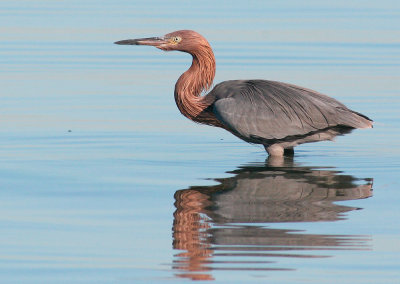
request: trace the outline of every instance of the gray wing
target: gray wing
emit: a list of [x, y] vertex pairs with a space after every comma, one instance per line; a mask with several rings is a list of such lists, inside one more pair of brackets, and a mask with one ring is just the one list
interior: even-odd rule
[[372, 126], [371, 120], [364, 116], [349, 109], [344, 105], [332, 98], [304, 88], [279, 82], [260, 80], [239, 80], [235, 81], [227, 81], [216, 85], [209, 95], [214, 96], [213, 112], [220, 121], [234, 133], [244, 138], [251, 140], [255, 137], [269, 140], [282, 139], [291, 136], [300, 136], [337, 126], [344, 126], [354, 128], [364, 128]]

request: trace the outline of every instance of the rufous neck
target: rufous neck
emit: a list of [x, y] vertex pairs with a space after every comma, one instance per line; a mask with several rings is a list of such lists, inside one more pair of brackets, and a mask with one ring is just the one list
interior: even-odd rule
[[215, 74], [215, 58], [211, 48], [212, 47], [206, 46], [199, 51], [191, 53], [193, 59], [191, 67], [184, 73], [179, 78], [175, 86], [175, 100], [178, 107], [182, 114], [190, 119], [194, 119], [198, 115], [211, 104], [200, 94], [211, 87]]

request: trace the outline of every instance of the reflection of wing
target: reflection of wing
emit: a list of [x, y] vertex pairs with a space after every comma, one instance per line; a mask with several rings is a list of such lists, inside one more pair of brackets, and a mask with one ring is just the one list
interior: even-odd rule
[[[174, 249], [185, 250], [175, 256], [173, 268], [182, 272], [178, 277], [207, 280], [214, 279], [209, 270], [213, 269], [236, 270], [286, 270], [291, 268], [272, 266], [267, 265], [283, 257], [325, 257], [320, 254], [310, 253], [316, 250], [355, 249], [367, 249], [369, 238], [364, 236], [307, 234], [288, 229], [277, 229], [255, 226], [254, 223], [321, 221], [339, 220], [344, 217], [340, 214], [357, 208], [333, 204], [333, 202], [371, 197], [372, 182], [357, 186], [358, 179], [348, 175], [343, 175], [331, 170], [319, 170], [303, 167], [291, 167], [286, 164], [287, 167], [247, 167], [231, 172], [235, 176], [216, 180], [221, 183], [215, 186], [193, 187], [175, 192], [175, 207], [173, 232], [174, 242]], [[256, 268], [250, 263], [258, 263]], [[232, 223], [241, 223], [241, 225], [232, 225]]]
[[235, 182], [232, 186], [232, 181], [220, 180], [225, 190], [211, 195], [215, 210], [211, 212], [214, 222], [285, 222], [318, 221], [331, 221], [341, 219], [340, 214], [357, 208], [337, 205], [331, 202], [337, 201], [359, 199], [371, 196], [371, 184], [359, 185], [354, 184], [355, 180], [352, 176], [340, 175], [333, 171], [324, 171], [301, 168], [287, 171], [253, 171], [249, 169], [242, 169], [235, 178]]

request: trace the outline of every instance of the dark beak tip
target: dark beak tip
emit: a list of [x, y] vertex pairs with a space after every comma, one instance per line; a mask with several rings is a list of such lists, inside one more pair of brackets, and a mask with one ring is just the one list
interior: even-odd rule
[[147, 38], [131, 39], [123, 40], [114, 42], [114, 44], [123, 45], [141, 45], [158, 46], [166, 42], [165, 41], [163, 38], [155, 37], [150, 37], [152, 38]]
[[118, 41], [114, 42], [114, 44], [123, 45], [138, 45], [138, 44], [137, 40], [120, 40], [122, 41]]
[[114, 42], [114, 44], [121, 45], [125, 44], [125, 41], [123, 40], [119, 41]]

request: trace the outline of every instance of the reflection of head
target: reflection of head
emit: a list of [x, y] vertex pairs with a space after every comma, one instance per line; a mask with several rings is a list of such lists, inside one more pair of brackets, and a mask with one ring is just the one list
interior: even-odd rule
[[[299, 167], [293, 166], [293, 162], [286, 160], [275, 161], [268, 160], [268, 166], [252, 166], [242, 167], [229, 173], [235, 175], [229, 178], [216, 179], [220, 184], [213, 186], [192, 187], [185, 190], [180, 190], [175, 193], [174, 234], [174, 248], [187, 251], [176, 256], [180, 259], [174, 261], [174, 268], [193, 272], [181, 274], [180, 277], [185, 277], [205, 279], [212, 276], [203, 273], [211, 268], [210, 264], [215, 256], [214, 250], [221, 245], [226, 249], [229, 245], [231, 250], [235, 251], [239, 250], [238, 256], [244, 256], [249, 246], [258, 246], [247, 252], [250, 257], [255, 251], [260, 255], [267, 257], [271, 256], [271, 246], [285, 250], [290, 246], [300, 246], [304, 249], [315, 247], [321, 248], [326, 247], [332, 248], [363, 249], [366, 241], [364, 237], [302, 234], [298, 232], [294, 235], [292, 230], [276, 229], [254, 226], [255, 223], [331, 221], [343, 219], [343, 213], [359, 208], [334, 204], [335, 201], [353, 200], [370, 197], [372, 193], [371, 179], [365, 179], [364, 184], [358, 185], [361, 180], [348, 175], [342, 175], [339, 171], [321, 169], [309, 167]], [[251, 226], [233, 226], [232, 223], [247, 224]], [[314, 254], [306, 257], [316, 257]], [[233, 257], [235, 253], [228, 254]]]

